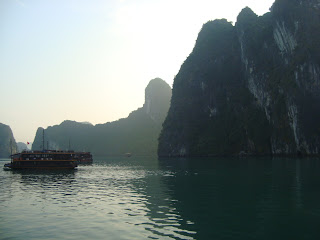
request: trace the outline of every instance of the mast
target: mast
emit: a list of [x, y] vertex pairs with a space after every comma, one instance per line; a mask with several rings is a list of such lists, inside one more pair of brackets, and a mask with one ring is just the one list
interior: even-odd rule
[[12, 153], [12, 140], [10, 137], [10, 152], [11, 164], [13, 160]]
[[44, 128], [43, 130], [43, 137], [42, 141], [43, 151], [45, 150], [45, 146], [44, 143], [45, 145], [44, 137], [45, 139], [44, 134]]
[[10, 155], [12, 155], [12, 139], [10, 137]]

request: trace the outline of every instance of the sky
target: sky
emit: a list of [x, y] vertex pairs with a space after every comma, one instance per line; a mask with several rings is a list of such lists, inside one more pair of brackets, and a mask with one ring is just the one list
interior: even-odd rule
[[37, 128], [57, 125], [66, 120], [96, 124], [109, 122], [124, 118], [130, 113], [143, 105], [145, 88], [150, 80], [159, 77], [172, 86], [175, 75], [179, 72], [181, 65], [193, 49], [198, 34], [203, 24], [210, 20], [225, 18], [235, 24], [237, 16], [244, 7], [249, 6], [258, 16], [267, 13], [275, 0], [77, 0], [0, 0], [0, 122], [10, 126], [17, 142], [33, 142]]

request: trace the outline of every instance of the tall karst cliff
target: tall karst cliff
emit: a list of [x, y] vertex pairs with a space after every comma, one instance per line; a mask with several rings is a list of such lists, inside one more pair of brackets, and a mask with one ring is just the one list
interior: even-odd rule
[[[48, 127], [45, 131], [45, 138], [44, 142], [45, 148], [54, 149], [61, 149], [65, 150], [70, 148], [77, 151], [90, 151], [95, 155], [100, 155], [104, 156], [111, 155], [120, 155], [129, 152], [135, 155], [153, 155], [157, 153], [158, 139], [162, 126], [162, 124], [167, 114], [169, 108], [171, 96], [171, 88], [166, 82], [159, 78], [150, 81], [145, 90], [145, 102], [143, 106], [135, 111], [131, 112], [128, 117], [117, 121], [103, 124], [92, 125], [87, 123], [81, 123], [73, 121], [64, 121], [59, 125]], [[36, 134], [32, 149], [42, 149], [42, 135], [43, 129], [39, 128]]]
[[12, 153], [16, 153], [17, 151], [17, 145], [15, 140], [11, 129], [10, 126], [0, 123], [0, 158], [9, 158], [10, 154]]
[[252, 154], [319, 155], [320, 151], [320, 0], [277, 0], [273, 5], [270, 12], [259, 17], [249, 8], [244, 8], [239, 15], [235, 26], [223, 19], [208, 22], [203, 27], [198, 36], [195, 47], [182, 66], [174, 81], [171, 105], [159, 139], [158, 156], [198, 156]]

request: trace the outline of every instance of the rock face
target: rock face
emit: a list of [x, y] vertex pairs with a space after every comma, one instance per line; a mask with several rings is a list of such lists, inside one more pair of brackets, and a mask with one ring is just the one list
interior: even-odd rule
[[26, 144], [22, 142], [18, 142], [17, 145], [17, 151], [20, 152], [25, 151], [23, 150], [28, 150], [28, 148], [27, 144]]
[[0, 123], [0, 158], [9, 158], [9, 157], [12, 151], [13, 154], [17, 152], [17, 145], [14, 138], [11, 128], [7, 125]]
[[143, 108], [143, 109], [148, 116], [156, 123], [160, 125], [162, 125], [167, 115], [168, 110], [170, 105], [171, 96], [172, 92], [170, 87], [166, 82], [159, 78], [158, 78], [151, 80], [145, 90], [145, 102]]
[[263, 155], [277, 154], [290, 155], [319, 155], [320, 151], [320, 0], [278, 0], [272, 5], [271, 12], [259, 17], [249, 8], [244, 8], [239, 15], [235, 26], [225, 20], [217, 20], [206, 23], [200, 32], [195, 46], [192, 52], [183, 64], [174, 81], [171, 105], [159, 139], [158, 156], [195, 156], [248, 154]]
[[[80, 123], [73, 121], [64, 121], [59, 125], [48, 127], [45, 131], [45, 138], [44, 142], [45, 148], [54, 149], [70, 149], [78, 151], [90, 151], [95, 155], [100, 155], [104, 156], [111, 155], [122, 155], [129, 152], [135, 155], [155, 155], [157, 152], [158, 142], [158, 138], [161, 130], [162, 124], [167, 114], [169, 108], [171, 96], [171, 87], [164, 81], [158, 78], [150, 81], [145, 91], [145, 102], [143, 106], [130, 114], [127, 118], [121, 119], [117, 121], [103, 124], [94, 125], [86, 123]], [[33, 150], [42, 149], [43, 137], [43, 128], [38, 128], [32, 148]]]

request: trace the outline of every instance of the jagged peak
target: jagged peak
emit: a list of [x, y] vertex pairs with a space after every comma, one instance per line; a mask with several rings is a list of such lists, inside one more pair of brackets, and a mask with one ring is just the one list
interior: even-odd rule
[[276, 9], [280, 7], [284, 7], [288, 9], [288, 7], [293, 6], [299, 6], [303, 5], [314, 6], [319, 6], [320, 2], [320, 0], [276, 0], [270, 9], [272, 11], [278, 10]]
[[83, 122], [79, 122], [72, 120], [65, 120], [59, 125], [94, 125], [92, 124], [91, 123], [87, 121]]
[[150, 81], [145, 90], [145, 102], [143, 107], [147, 115], [148, 115], [155, 121], [163, 121], [163, 113], [164, 109], [161, 109], [165, 106], [170, 105], [168, 104], [170, 101], [172, 92], [171, 88], [165, 81], [160, 78], [155, 78]]
[[193, 52], [197, 51], [197, 49], [207, 45], [208, 42], [212, 42], [215, 39], [220, 38], [221, 35], [223, 35], [228, 32], [232, 31], [234, 28], [231, 21], [230, 23], [227, 19], [217, 19], [212, 21], [208, 21], [207, 23], [203, 24], [202, 28], [199, 33], [196, 42]]
[[76, 121], [72, 120], [65, 120], [59, 125], [64, 125], [72, 123], [76, 123]]
[[45, 129], [42, 127], [38, 127], [37, 132], [42, 131]]
[[250, 23], [255, 22], [258, 17], [258, 15], [252, 11], [252, 9], [248, 7], [246, 7], [242, 9], [242, 10], [239, 14], [237, 18], [237, 22], [236, 24], [237, 26], [242, 25], [250, 25]]
[[230, 22], [226, 19], [222, 18], [224, 19], [219, 19], [211, 20], [203, 24], [202, 28], [199, 33], [198, 39], [204, 33], [210, 32], [221, 29], [222, 28], [229, 27], [233, 27], [232, 22]]
[[289, 15], [290, 15], [298, 9], [302, 10], [301, 9], [301, 7], [314, 9], [319, 10], [320, 8], [320, 0], [276, 0], [270, 9], [273, 14], [277, 16], [286, 17]]
[[168, 83], [167, 83], [163, 80], [160, 78], [156, 78], [151, 80], [150, 81], [146, 88], [145, 89], [145, 101], [148, 99], [159, 96], [160, 95], [158, 94], [163, 95], [164, 92], [171, 92], [171, 88]]
[[229, 25], [230, 23], [231, 25], [233, 24], [226, 19], [224, 18], [220, 19], [211, 20], [203, 24], [202, 30], [208, 27], [215, 27], [220, 25], [227, 24]]
[[238, 17], [247, 16], [254, 16], [256, 17], [257, 15], [250, 7], [246, 6], [246, 7], [242, 9], [238, 16]]
[[155, 78], [149, 81], [149, 82], [145, 90], [147, 93], [148, 89], [162, 87], [166, 88], [170, 88], [170, 86], [162, 79], [158, 77], [156, 78]]

